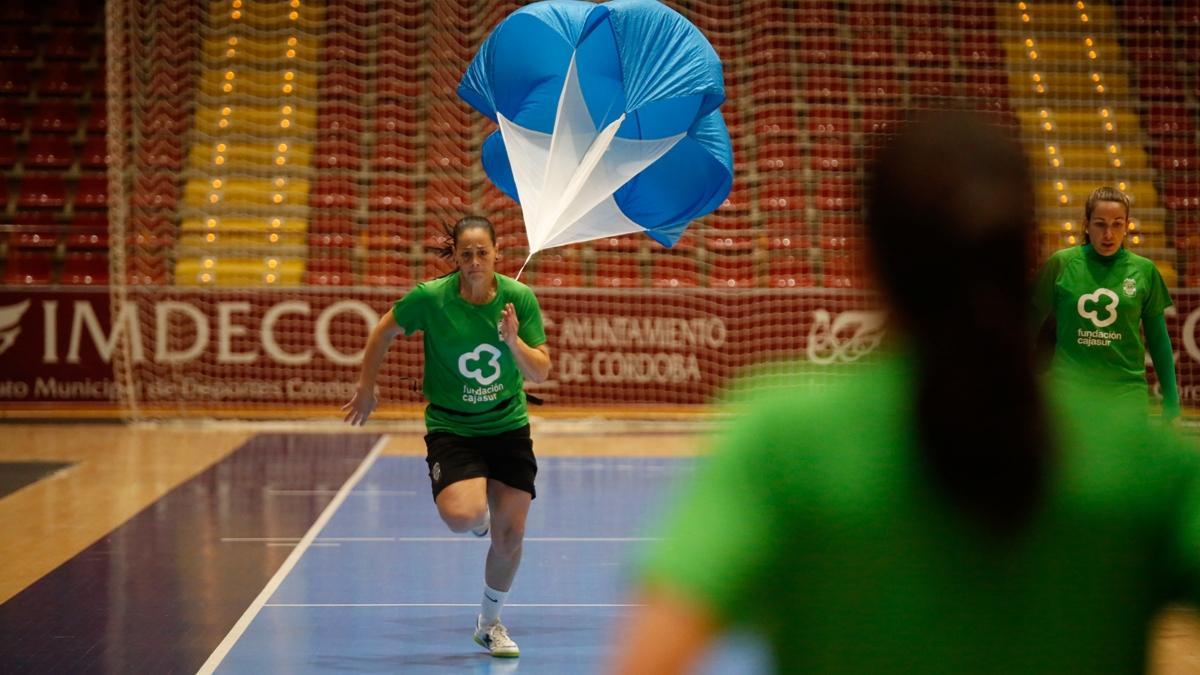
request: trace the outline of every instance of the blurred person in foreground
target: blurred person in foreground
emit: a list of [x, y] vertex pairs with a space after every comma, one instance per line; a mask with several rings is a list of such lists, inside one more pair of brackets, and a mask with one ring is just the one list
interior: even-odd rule
[[1180, 405], [1172, 346], [1164, 312], [1173, 304], [1163, 277], [1152, 261], [1128, 250], [1124, 244], [1130, 228], [1131, 197], [1113, 187], [1099, 187], [1092, 192], [1085, 206], [1083, 244], [1055, 252], [1041, 268], [1034, 286], [1033, 298], [1034, 328], [1039, 331], [1050, 317], [1054, 318], [1055, 347], [1050, 371], [1058, 378], [1082, 377], [1090, 386], [1104, 386], [1134, 409], [1149, 410], [1149, 396], [1146, 378], [1146, 354], [1149, 350], [1159, 380], [1163, 399], [1162, 417], [1168, 422], [1179, 419]]
[[1166, 429], [1091, 392], [1065, 388], [1043, 391], [1036, 378], [1028, 332], [1033, 194], [1023, 152], [1003, 134], [962, 113], [940, 112], [911, 121], [881, 152], [867, 181], [867, 233], [880, 288], [890, 311], [890, 342], [881, 358], [836, 386], [813, 391], [796, 387], [748, 395], [671, 512], [646, 564], [637, 608], [617, 641], [609, 672], [662, 674], [688, 671], [718, 634], [737, 627], [764, 636], [779, 673], [1131, 673], [1145, 670], [1147, 626], [1164, 603], [1196, 600], [1200, 576], [1200, 456]]

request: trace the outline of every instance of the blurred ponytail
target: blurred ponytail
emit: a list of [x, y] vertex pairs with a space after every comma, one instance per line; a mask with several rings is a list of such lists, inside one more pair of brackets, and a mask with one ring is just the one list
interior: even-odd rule
[[922, 459], [944, 496], [997, 534], [1014, 534], [1029, 522], [1039, 505], [1051, 456], [1045, 414], [1034, 373], [1033, 346], [1028, 338], [1030, 239], [1033, 232], [1033, 193], [1024, 154], [1014, 140], [965, 113], [939, 112], [911, 121], [881, 152], [867, 181], [867, 236], [885, 295], [915, 350], [918, 369], [914, 401]]

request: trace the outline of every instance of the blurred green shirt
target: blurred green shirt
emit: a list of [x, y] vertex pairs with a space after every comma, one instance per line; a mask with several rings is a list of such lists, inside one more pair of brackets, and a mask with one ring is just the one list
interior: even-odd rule
[[459, 290], [459, 272], [446, 276], [419, 284], [393, 305], [393, 318], [407, 336], [423, 330], [424, 360], [423, 392], [428, 401], [446, 410], [431, 406], [424, 412], [428, 432], [443, 431], [465, 436], [493, 435], [519, 428], [528, 423], [527, 405], [523, 388], [524, 380], [506, 343], [499, 338], [498, 327], [503, 307], [512, 302], [519, 322], [518, 335], [531, 348], [546, 342], [540, 307], [532, 291], [525, 284], [496, 273], [497, 291], [492, 301], [481, 306], [466, 302]]
[[1200, 458], [1190, 445], [1149, 424], [1145, 415], [1062, 391], [1052, 396], [1058, 452], [1041, 514], [1017, 540], [1001, 543], [950, 505], [923, 469], [915, 439], [912, 366], [903, 358], [887, 357], [831, 389], [777, 389], [752, 396], [743, 403], [665, 522], [665, 539], [650, 552], [646, 572], [651, 585], [670, 588], [709, 609], [725, 624], [756, 628], [769, 640], [780, 672], [829, 673], [1131, 673], [1145, 671], [1148, 621], [1165, 602], [1196, 599], [1200, 580]]
[[1143, 320], [1161, 316], [1172, 302], [1161, 274], [1150, 260], [1122, 248], [1111, 257], [1103, 257], [1089, 244], [1057, 251], [1045, 264], [1039, 273], [1034, 285], [1034, 317], [1039, 323], [1052, 313], [1056, 320], [1056, 346], [1051, 368], [1055, 376], [1103, 382], [1115, 394], [1144, 405], [1148, 400], [1145, 361], [1145, 347], [1141, 327]]

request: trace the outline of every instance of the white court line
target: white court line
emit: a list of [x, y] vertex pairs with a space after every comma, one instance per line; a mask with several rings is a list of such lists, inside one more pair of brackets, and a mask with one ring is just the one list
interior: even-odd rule
[[336, 511], [344, 501], [347, 495], [372, 466], [388, 439], [386, 434], [378, 439], [364, 460], [337, 493], [267, 584], [199, 670], [197, 675], [211, 675], [227, 655], [266, 603], [267, 599], [275, 592]]
[[[267, 603], [265, 607], [280, 608], [455, 608], [478, 607], [480, 603]], [[618, 603], [505, 603], [505, 608], [616, 608], [637, 607], [644, 606], [640, 604]]]
[[[305, 496], [328, 495], [336, 494], [339, 491], [330, 489], [310, 490], [284, 490], [267, 488], [265, 492], [269, 495], [274, 496]], [[357, 497], [362, 496], [414, 496], [419, 493], [414, 490], [366, 490], [352, 492], [349, 496]]]
[[[486, 538], [476, 538], [461, 536], [429, 536], [425, 537], [318, 537], [316, 542], [342, 542], [346, 543], [363, 542], [436, 542], [459, 543], [477, 543], [490, 541]], [[603, 542], [638, 542], [659, 541], [658, 537], [525, 537], [523, 542], [566, 542], [570, 543]], [[225, 543], [295, 543], [302, 540], [292, 537], [226, 537], [219, 540]]]

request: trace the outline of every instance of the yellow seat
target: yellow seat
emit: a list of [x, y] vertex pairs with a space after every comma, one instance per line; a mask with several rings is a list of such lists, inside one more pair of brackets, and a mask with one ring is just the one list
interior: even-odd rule
[[[233, 67], [229, 69], [223, 68], [215, 68], [207, 70], [201, 76], [199, 89], [203, 94], [216, 97], [227, 96], [258, 98], [275, 98], [286, 96], [315, 100], [317, 92], [316, 87], [317, 74], [298, 69], [278, 70], [267, 71]], [[288, 73], [292, 74], [291, 80], [286, 77]], [[234, 73], [232, 79], [228, 76], [230, 72]]]
[[282, 186], [269, 179], [230, 178], [221, 180], [219, 187], [214, 187], [212, 179], [192, 179], [187, 181], [184, 192], [184, 203], [189, 206], [200, 207], [216, 206], [231, 207], [241, 207], [302, 206], [307, 205], [308, 189], [308, 181], [303, 179], [286, 180]]
[[[193, 145], [189, 152], [189, 164], [192, 168], [207, 171], [219, 171], [252, 170], [268, 172], [273, 175], [290, 169], [305, 169], [310, 166], [312, 145], [308, 143], [299, 143], [291, 141], [265, 142], [254, 143], [222, 139], [211, 144]], [[277, 163], [280, 157], [284, 158], [284, 164]], [[285, 148], [281, 153], [279, 149], [281, 145]], [[224, 152], [220, 152], [220, 146], [224, 146]]]
[[211, 136], [232, 133], [238, 133], [269, 137], [280, 135], [289, 136], [311, 134], [316, 128], [316, 113], [311, 107], [285, 103], [275, 106], [249, 106], [232, 103], [226, 106], [199, 108], [196, 113], [196, 128], [198, 132]]
[[196, 286], [210, 285], [221, 286], [290, 286], [299, 285], [303, 277], [304, 263], [300, 258], [234, 258], [198, 257], [181, 259], [176, 263], [175, 276], [177, 285]]
[[[249, 62], [262, 63], [277, 60], [285, 62], [290, 60], [315, 62], [320, 45], [317, 39], [279, 34], [225, 38], [211, 35], [204, 40], [202, 51], [203, 55], [210, 63], [223, 64], [230, 58]], [[288, 50], [294, 51], [294, 56], [288, 56]], [[291, 37], [293, 42], [288, 44]]]
[[187, 233], [191, 232], [202, 233], [211, 231], [224, 232], [242, 232], [275, 233], [292, 235], [306, 233], [308, 229], [308, 222], [306, 218], [277, 216], [252, 218], [246, 217], [226, 217], [210, 216], [205, 218], [195, 217], [188, 217], [183, 219], [181, 223], [181, 232]]

